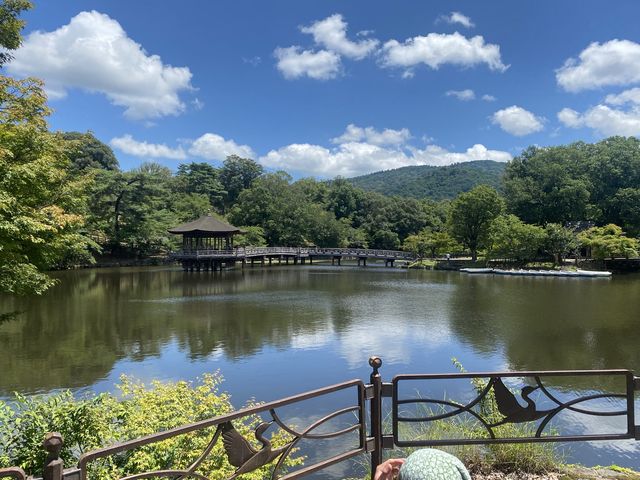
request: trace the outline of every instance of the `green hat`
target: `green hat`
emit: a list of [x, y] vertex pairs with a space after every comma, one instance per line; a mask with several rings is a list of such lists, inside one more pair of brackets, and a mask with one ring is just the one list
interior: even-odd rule
[[443, 451], [435, 449], [422, 449], [416, 451], [410, 455], [400, 469], [399, 476], [399, 480], [471, 480], [470, 475], [464, 465], [459, 459], [452, 455]]

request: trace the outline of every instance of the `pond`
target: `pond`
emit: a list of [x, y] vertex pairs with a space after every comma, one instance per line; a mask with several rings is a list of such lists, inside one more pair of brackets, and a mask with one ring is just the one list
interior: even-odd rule
[[[512, 277], [367, 267], [316, 265], [308, 266], [271, 266], [212, 273], [186, 273], [176, 267], [97, 269], [57, 272], [60, 283], [42, 297], [0, 297], [1, 311], [22, 311], [17, 319], [0, 324], [0, 396], [5, 397], [16, 391], [28, 394], [64, 389], [110, 391], [122, 373], [142, 379], [194, 379], [203, 373], [220, 370], [226, 379], [223, 388], [230, 393], [237, 408], [250, 398], [267, 401], [353, 378], [368, 379], [370, 369], [366, 360], [375, 353], [385, 360], [381, 372], [387, 382], [397, 373], [454, 373], [453, 356], [469, 371], [625, 368], [640, 372], [640, 275], [622, 275], [607, 279]], [[590, 465], [615, 463], [640, 470], [640, 445], [624, 442], [573, 444], [568, 460]], [[588, 387], [567, 380], [560, 388], [579, 392]]]

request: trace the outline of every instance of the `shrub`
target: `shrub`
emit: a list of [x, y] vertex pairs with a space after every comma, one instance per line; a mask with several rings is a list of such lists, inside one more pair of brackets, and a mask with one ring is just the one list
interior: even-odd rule
[[[120, 395], [104, 394], [76, 398], [68, 391], [46, 396], [25, 397], [17, 393], [11, 402], [0, 402], [0, 467], [21, 466], [28, 474], [40, 474], [46, 455], [41, 446], [45, 433], [52, 431], [61, 432], [65, 441], [61, 456], [66, 466], [75, 465], [82, 453], [118, 442], [126, 441], [172, 428], [229, 413], [233, 410], [228, 394], [219, 392], [222, 376], [207, 374], [196, 383], [182, 381], [165, 383], [153, 380], [150, 388], [140, 382], [125, 376], [121, 377], [121, 383], [117, 385]], [[203, 452], [215, 432], [215, 428], [208, 428], [148, 445], [89, 464], [89, 478], [119, 478], [135, 473], [170, 468], [186, 468]], [[236, 468], [228, 464], [221, 439], [197, 470], [213, 480], [228, 478]], [[254, 429], [261, 421], [256, 415], [243, 422], [237, 421], [233, 424], [240, 434], [251, 441]], [[243, 477], [254, 480], [268, 478], [271, 466], [267, 465]], [[285, 444], [289, 439], [279, 432], [271, 438], [275, 446]], [[291, 457], [285, 461], [286, 468], [302, 463], [302, 457]]]

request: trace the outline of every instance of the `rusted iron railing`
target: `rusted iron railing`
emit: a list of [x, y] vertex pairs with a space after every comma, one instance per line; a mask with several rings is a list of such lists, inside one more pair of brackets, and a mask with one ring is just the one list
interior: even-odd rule
[[[379, 371], [382, 365], [381, 358], [371, 357], [369, 361], [372, 371], [368, 384], [356, 379], [245, 409], [86, 453], [81, 456], [77, 467], [64, 469], [59, 457], [63, 439], [57, 434], [48, 434], [44, 442], [48, 456], [43, 472], [43, 480], [87, 480], [93, 463], [133, 451], [138, 448], [190, 433], [213, 429], [206, 447], [188, 467], [131, 473], [119, 480], [134, 480], [146, 478], [208, 479], [199, 469], [219, 442], [223, 444], [229, 463], [236, 468], [229, 480], [269, 464], [273, 465], [271, 479], [296, 479], [365, 453], [371, 454], [371, 476], [383, 459], [383, 450], [404, 447], [509, 443], [552, 442], [640, 439], [640, 427], [635, 424], [635, 392], [640, 390], [640, 379], [628, 370], [588, 370], [396, 375], [389, 384], [383, 381]], [[348, 439], [339, 452], [310, 462], [289, 472], [282, 471], [285, 462], [302, 441], [336, 439], [340, 437]], [[333, 394], [344, 395], [345, 406], [313, 418], [301, 427], [282, 416], [281, 410], [310, 401], [328, 401]], [[470, 437], [433, 438], [427, 434], [415, 436], [417, 425], [426, 433], [434, 421], [455, 421], [460, 416], [473, 421], [478, 427]], [[569, 415], [576, 425], [580, 418], [620, 419], [617, 425], [606, 422], [601, 430], [565, 433], [566, 423], [554, 425], [553, 421], [563, 414]], [[262, 419], [255, 429], [255, 438], [263, 444], [261, 449], [253, 448], [233, 425], [257, 415]], [[552, 381], [570, 377], [586, 386], [591, 391], [579, 397], [567, 389], [553, 387]], [[272, 427], [286, 433], [291, 439], [275, 449], [264, 433]], [[0, 478], [28, 479], [20, 468], [0, 469]], [[505, 436], [502, 426], [516, 423], [530, 425], [530, 430], [518, 430], [515, 436]], [[458, 402], [441, 395], [443, 381], [458, 395]], [[391, 425], [382, 421], [389, 408], [392, 415]], [[324, 431], [334, 422], [340, 423], [333, 431]], [[462, 384], [470, 393], [451, 386]], [[607, 408], [602, 411], [598, 402], [605, 401]], [[488, 400], [494, 406], [490, 411], [486, 407]], [[407, 431], [413, 431], [413, 436], [407, 438]]]

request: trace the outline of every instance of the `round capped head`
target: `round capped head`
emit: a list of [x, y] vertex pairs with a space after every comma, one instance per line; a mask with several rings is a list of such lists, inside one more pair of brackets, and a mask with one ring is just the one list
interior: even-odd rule
[[372, 368], [377, 369], [379, 369], [382, 365], [382, 359], [379, 357], [375, 356], [371, 356], [369, 359], [369, 364]]
[[454, 456], [441, 450], [427, 448], [415, 451], [408, 457], [400, 469], [399, 476], [399, 480], [471, 480], [470, 475], [462, 462]]

